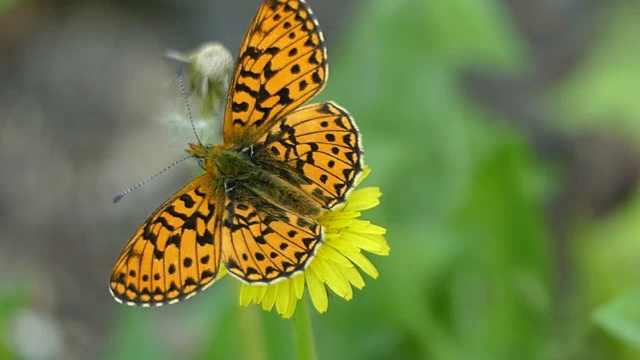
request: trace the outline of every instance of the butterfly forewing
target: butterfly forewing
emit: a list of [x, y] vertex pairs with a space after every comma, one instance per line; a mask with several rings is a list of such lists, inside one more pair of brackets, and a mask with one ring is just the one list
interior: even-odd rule
[[307, 4], [301, 0], [278, 1], [268, 0], [262, 6], [254, 19], [242, 45], [229, 93], [225, 113], [223, 134], [224, 142], [248, 146], [278, 119], [297, 108], [321, 90], [328, 75], [325, 50], [322, 34], [315, 18]]
[[216, 192], [210, 174], [205, 174], [195, 179], [167, 201], [144, 223], [127, 244], [115, 264], [110, 283], [111, 292], [117, 300], [131, 305], [156, 306], [184, 299], [210, 285], [215, 279], [219, 269], [221, 251], [220, 247], [222, 202], [216, 202], [221, 197]]
[[225, 206], [222, 235], [222, 244], [223, 262], [230, 273], [247, 282], [254, 283], [269, 283], [291, 276], [304, 269], [320, 244], [322, 237], [322, 227], [313, 220], [284, 209], [252, 192], [252, 190], [238, 185], [235, 189], [229, 192]]

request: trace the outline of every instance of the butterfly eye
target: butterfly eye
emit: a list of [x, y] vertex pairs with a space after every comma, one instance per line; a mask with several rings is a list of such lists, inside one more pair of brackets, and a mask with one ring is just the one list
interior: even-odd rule
[[196, 159], [198, 160], [198, 164], [201, 168], [206, 170], [204, 166], [204, 160], [205, 159], [201, 158]]

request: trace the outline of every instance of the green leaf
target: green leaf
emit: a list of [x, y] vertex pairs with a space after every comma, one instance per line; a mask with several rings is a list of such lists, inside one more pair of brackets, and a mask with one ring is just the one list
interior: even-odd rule
[[607, 332], [625, 342], [640, 349], [640, 290], [636, 290], [613, 300], [597, 309], [593, 314], [592, 318], [595, 323]]

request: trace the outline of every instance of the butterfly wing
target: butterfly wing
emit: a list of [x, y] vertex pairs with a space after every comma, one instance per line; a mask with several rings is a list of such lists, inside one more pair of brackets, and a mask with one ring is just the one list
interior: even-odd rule
[[111, 293], [117, 301], [130, 305], [155, 306], [172, 303], [188, 298], [212, 284], [217, 276], [221, 257], [220, 238], [221, 234], [222, 196], [214, 187], [210, 174], [203, 174], [185, 186], [168, 200], [143, 224], [129, 241], [115, 264], [110, 282]]
[[304, 269], [312, 258], [322, 241], [323, 234], [322, 227], [313, 220], [284, 209], [259, 196], [250, 189], [237, 183], [232, 190], [228, 191], [223, 218], [222, 239], [222, 260], [230, 273], [248, 283], [271, 283], [290, 277]]
[[[343, 202], [350, 191], [354, 186], [363, 169], [363, 152], [359, 132], [353, 119], [348, 112], [331, 102], [306, 106], [291, 113], [276, 123], [258, 142], [254, 147], [256, 161], [263, 167], [293, 183], [314, 199], [321, 207], [329, 209]], [[284, 168], [279, 164], [285, 164]]]
[[267, 0], [260, 8], [250, 27], [242, 45], [228, 96], [224, 119], [223, 139], [225, 143], [248, 146], [277, 119], [297, 108], [321, 90], [328, 76], [328, 69], [323, 37], [317, 21], [309, 7], [304, 0]]

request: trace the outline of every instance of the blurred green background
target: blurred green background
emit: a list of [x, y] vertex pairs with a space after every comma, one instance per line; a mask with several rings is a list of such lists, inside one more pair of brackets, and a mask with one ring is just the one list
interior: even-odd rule
[[[367, 162], [374, 171], [364, 184], [383, 188], [382, 205], [364, 216], [388, 229], [389, 258], [370, 257], [381, 273], [348, 303], [334, 296], [325, 315], [312, 314], [319, 358], [323, 359], [640, 359], [640, 147], [640, 4], [636, 1], [576, 0], [570, 1], [485, 0], [309, 0], [326, 34], [332, 78], [320, 99], [333, 99], [350, 110], [362, 130]], [[237, 282], [228, 278], [188, 302], [158, 309], [127, 308], [112, 301], [107, 289], [110, 271], [117, 254], [135, 229], [169, 194], [192, 176], [195, 166], [175, 169], [114, 206], [111, 197], [175, 160], [193, 135], [182, 119], [184, 111], [174, 77], [175, 65], [161, 58], [166, 49], [191, 50], [204, 41], [220, 40], [235, 53], [260, 1], [0, 1], [0, 352], [0, 359], [295, 359], [292, 323], [255, 307], [239, 308]]]

